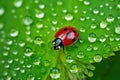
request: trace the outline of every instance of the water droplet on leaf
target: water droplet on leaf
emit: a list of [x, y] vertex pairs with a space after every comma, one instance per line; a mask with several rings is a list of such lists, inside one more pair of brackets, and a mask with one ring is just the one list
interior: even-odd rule
[[96, 41], [96, 34], [94, 33], [90, 33], [88, 37], [89, 42], [93, 43], [94, 42]]
[[51, 71], [50, 75], [52, 79], [56, 79], [60, 78], [60, 70], [58, 68], [54, 67]]
[[73, 19], [73, 15], [72, 14], [69, 14], [65, 15], [65, 20], [67, 21], [71, 21]]
[[94, 57], [94, 61], [97, 62], [101, 62], [102, 58], [102, 56], [100, 55], [95, 55]]

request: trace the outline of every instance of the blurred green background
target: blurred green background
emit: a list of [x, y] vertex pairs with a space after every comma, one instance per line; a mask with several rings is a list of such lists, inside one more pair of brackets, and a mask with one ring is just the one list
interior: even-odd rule
[[87, 80], [120, 80], [120, 51], [118, 52], [116, 52], [116, 56], [110, 57], [108, 59], [104, 59], [103, 61], [99, 63], [95, 63], [94, 65], [96, 66], [96, 70], [94, 71], [92, 72], [94, 72], [94, 76], [90, 78], [87, 78]]

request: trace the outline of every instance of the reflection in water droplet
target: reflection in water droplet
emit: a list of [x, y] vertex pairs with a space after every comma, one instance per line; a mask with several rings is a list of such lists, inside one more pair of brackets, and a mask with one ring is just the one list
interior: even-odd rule
[[67, 55], [66, 60], [66, 62], [71, 63], [73, 62], [73, 60], [71, 56], [69, 55]]
[[106, 28], [107, 27], [107, 23], [103, 21], [100, 23], [100, 28]]
[[12, 40], [8, 40], [7, 43], [8, 45], [12, 45], [13, 43], [13, 41]]
[[25, 46], [25, 42], [21, 41], [18, 43], [20, 47], [24, 47]]
[[7, 68], [7, 69], [11, 67], [9, 66], [11, 65], [7, 64], [3, 67], [6, 68]]
[[1, 21], [0, 24], [0, 30], [3, 29], [4, 25]]
[[114, 17], [111, 15], [110, 15], [106, 18], [107, 22], [113, 22], [114, 21]]
[[61, 6], [63, 3], [63, 2], [59, 0], [58, 2], [57, 0], [57, 5]]
[[38, 45], [44, 44], [43, 43], [43, 42], [40, 36], [36, 36], [34, 40], [34, 43]]
[[86, 74], [90, 77], [94, 76], [93, 75], [93, 72], [92, 71], [88, 71], [88, 74]]
[[23, 4], [23, 0], [15, 0], [14, 2], [14, 6], [18, 8], [20, 8], [22, 5]]
[[98, 9], [94, 9], [93, 12], [94, 14], [98, 14], [99, 12], [99, 10]]
[[33, 53], [31, 48], [30, 47], [26, 47], [24, 55], [28, 57], [30, 57]]
[[85, 17], [80, 17], [80, 21], [85, 21]]
[[116, 34], [120, 34], [120, 24], [116, 27], [115, 28], [115, 32]]
[[88, 0], [84, 0], [84, 5], [90, 5], [90, 1]]
[[11, 76], [7, 76], [6, 79], [7, 80], [12, 80], [12, 77]]
[[102, 58], [102, 56], [100, 55], [95, 55], [94, 57], [94, 61], [97, 62], [101, 62]]
[[13, 37], [17, 37], [19, 32], [18, 30], [12, 29], [10, 33], [10, 36]]
[[84, 54], [81, 50], [77, 55], [78, 58], [84, 58]]
[[96, 29], [97, 28], [96, 24], [92, 24], [91, 27], [92, 29]]
[[38, 12], [34, 15], [38, 18], [43, 18], [45, 16], [44, 12], [40, 11]]
[[[7, 70], [6, 72], [5, 70], [3, 73], [4, 76], [7, 76], [8, 74]], [[4, 79], [3, 78], [3, 80], [4, 80]]]
[[92, 47], [90, 46], [88, 46], [86, 50], [88, 51], [92, 51]]
[[44, 9], [45, 7], [45, 5], [44, 4], [40, 4], [39, 7], [40, 9]]
[[95, 50], [98, 50], [98, 48], [99, 47], [95, 46], [94, 45], [93, 50], [97, 51]]
[[38, 23], [37, 22], [36, 27], [39, 29], [43, 28], [43, 24], [42, 23]]
[[88, 37], [89, 42], [93, 43], [94, 42], [96, 41], [96, 34], [94, 33], [90, 33]]
[[23, 19], [23, 23], [27, 26], [31, 25], [33, 23], [33, 19], [31, 17], [27, 16]]
[[8, 56], [8, 52], [6, 50], [4, 53], [3, 51], [3, 56]]
[[49, 66], [50, 65], [50, 61], [49, 60], [45, 60], [44, 63], [45, 66]]
[[120, 10], [120, 2], [118, 2], [117, 6]]
[[55, 26], [57, 24], [57, 20], [53, 20], [52, 22]]
[[80, 32], [85, 32], [86, 31], [83, 25], [80, 29]]
[[72, 64], [70, 71], [72, 73], [77, 73], [78, 72], [78, 68], [77, 64]]
[[1, 7], [0, 8], [0, 16], [1, 16], [5, 13], [5, 9]]
[[65, 20], [70, 21], [73, 19], [73, 15], [72, 14], [68, 14], [66, 15], [65, 16]]
[[20, 73], [25, 73], [25, 69], [20, 69]]
[[101, 37], [99, 39], [100, 42], [105, 42], [106, 40], [105, 36], [103, 35], [101, 35]]
[[60, 78], [60, 70], [58, 68], [54, 67], [51, 71], [50, 75], [52, 79], [56, 79]]
[[38, 59], [34, 59], [33, 65], [34, 64], [35, 65], [39, 65], [40, 64], [40, 60]]

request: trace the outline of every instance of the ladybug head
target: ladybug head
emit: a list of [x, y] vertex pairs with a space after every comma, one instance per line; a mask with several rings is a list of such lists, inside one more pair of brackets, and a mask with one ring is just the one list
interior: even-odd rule
[[53, 41], [54, 49], [57, 50], [62, 47], [64, 47], [62, 43], [62, 40], [59, 38], [57, 38]]

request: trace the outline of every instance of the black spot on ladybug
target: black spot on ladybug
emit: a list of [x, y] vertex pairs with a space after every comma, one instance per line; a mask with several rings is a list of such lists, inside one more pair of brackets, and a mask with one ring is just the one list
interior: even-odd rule
[[75, 32], [77, 31], [73, 30], [74, 33], [77, 33]]
[[68, 28], [64, 28], [64, 31], [68, 30], [66, 29]]
[[75, 40], [75, 38], [73, 38], [72, 41], [73, 43]]

